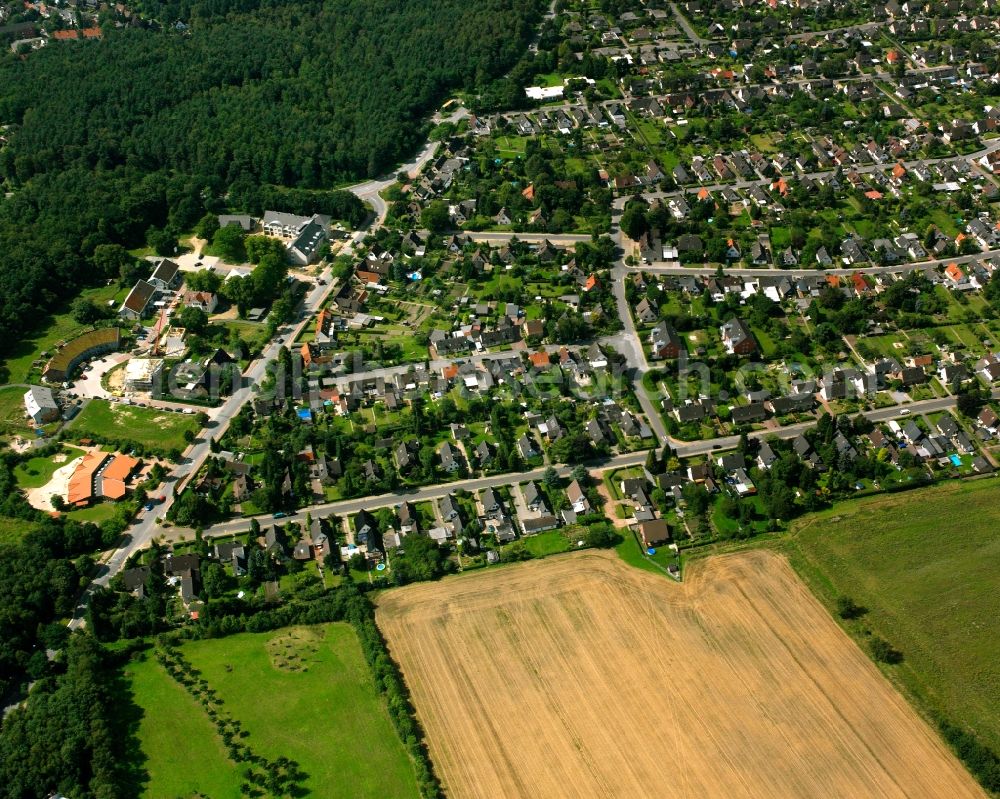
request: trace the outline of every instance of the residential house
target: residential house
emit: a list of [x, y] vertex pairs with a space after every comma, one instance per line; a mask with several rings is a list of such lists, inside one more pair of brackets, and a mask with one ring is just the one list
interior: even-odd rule
[[197, 308], [207, 314], [213, 314], [218, 304], [218, 298], [216, 294], [211, 292], [189, 291], [182, 294], [182, 303], [187, 307]]
[[399, 523], [400, 533], [405, 535], [419, 532], [419, 523], [412, 505], [408, 502], [403, 502], [397, 509], [397, 519]]
[[32, 386], [24, 393], [24, 404], [27, 413], [35, 425], [41, 425], [57, 420], [60, 415], [60, 410], [52, 392], [48, 387]]
[[152, 285], [156, 290], [163, 292], [174, 290], [180, 285], [181, 279], [181, 275], [179, 267], [176, 263], [167, 259], [160, 259], [156, 264], [148, 283]]
[[566, 495], [572, 510], [577, 514], [587, 514], [591, 512], [591, 507], [587, 498], [582, 488], [577, 480], [573, 480], [566, 490]]
[[720, 327], [720, 331], [725, 349], [731, 354], [750, 355], [758, 351], [758, 347], [752, 332], [743, 320], [738, 317], [733, 317]]
[[454, 499], [450, 494], [439, 500], [438, 507], [440, 515], [443, 521], [453, 523], [457, 522], [460, 526], [461, 521], [458, 506]]
[[444, 471], [451, 473], [455, 472], [460, 468], [460, 464], [455, 454], [454, 450], [448, 442], [444, 442], [439, 451], [439, 456], [441, 467]]
[[635, 313], [639, 322], [643, 324], [650, 324], [656, 321], [658, 317], [656, 303], [644, 297], [636, 306]]
[[526, 508], [533, 513], [548, 513], [548, 506], [544, 496], [539, 489], [536, 483], [532, 482], [527, 482], [521, 489], [522, 494]]
[[157, 290], [155, 286], [149, 282], [140, 279], [131, 290], [124, 301], [118, 312], [119, 316], [130, 321], [138, 321], [146, 315], [149, 305]]
[[670, 324], [662, 322], [650, 332], [651, 355], [655, 359], [673, 359], [679, 357], [683, 348], [683, 343], [680, 337]]
[[660, 518], [641, 522], [638, 527], [638, 531], [644, 548], [648, 549], [667, 544], [670, 540], [669, 524]]

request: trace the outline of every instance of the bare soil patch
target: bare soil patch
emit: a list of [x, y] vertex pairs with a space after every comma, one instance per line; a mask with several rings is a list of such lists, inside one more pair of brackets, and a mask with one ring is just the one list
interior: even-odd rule
[[657, 797], [761, 797], [879, 797], [961, 799], [986, 796], [942, 742], [812, 596], [782, 557], [760, 551], [715, 558], [693, 565], [682, 586], [627, 566], [608, 553], [586, 552], [400, 589], [380, 596], [377, 619], [408, 682], [436, 766], [450, 797]]

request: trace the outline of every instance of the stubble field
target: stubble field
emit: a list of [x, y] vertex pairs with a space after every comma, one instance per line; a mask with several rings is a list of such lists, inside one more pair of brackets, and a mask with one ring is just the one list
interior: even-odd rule
[[778, 555], [761, 551], [710, 559], [692, 567], [683, 586], [629, 567], [607, 553], [589, 552], [393, 591], [380, 598], [377, 619], [404, 674], [429, 741], [430, 754], [451, 797], [721, 797], [891, 797], [961, 799], [985, 795], [950, 752], [839, 627]]

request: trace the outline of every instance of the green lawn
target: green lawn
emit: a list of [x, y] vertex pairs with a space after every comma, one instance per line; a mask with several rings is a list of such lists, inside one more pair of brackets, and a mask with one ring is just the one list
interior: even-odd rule
[[69, 446], [64, 446], [60, 452], [46, 458], [36, 457], [17, 465], [14, 472], [18, 485], [23, 488], [38, 488], [47, 484], [57, 469], [78, 457], [84, 455], [83, 450]]
[[98, 524], [113, 518], [118, 507], [114, 502], [109, 501], [105, 501], [87, 507], [71, 511], [66, 514], [68, 518], [81, 522], [91, 522]]
[[24, 396], [26, 389], [19, 387], [5, 387], [0, 389], [0, 433], [9, 434], [13, 433], [30, 436], [31, 432], [25, 417]]
[[146, 760], [140, 765], [150, 776], [143, 796], [152, 798], [169, 797], [209, 796], [215, 799], [241, 799], [241, 777], [236, 765], [229, 761], [225, 747], [208, 718], [185, 690], [167, 675], [165, 670], [151, 656], [144, 661], [130, 663], [126, 672], [134, 699], [143, 709], [138, 731], [139, 742]]
[[567, 551], [574, 546], [561, 530], [557, 529], [522, 538], [525, 548], [536, 557], [542, 557]]
[[768, 359], [774, 357], [777, 351], [777, 346], [770, 334], [760, 327], [754, 326], [753, 332], [760, 346], [762, 355]]
[[168, 450], [174, 447], [184, 450], [186, 444], [183, 436], [185, 429], [197, 434], [199, 427], [194, 415], [172, 413], [149, 408], [143, 408], [95, 399], [90, 401], [70, 425], [71, 433], [81, 437], [91, 435], [115, 439], [128, 440], [146, 447], [159, 450]]
[[[73, 317], [67, 305], [46, 319], [40, 326], [39, 331], [22, 337], [8, 350], [6, 358], [0, 364], [0, 380], [11, 383], [26, 382], [36, 360], [46, 360], [41, 352], [51, 353], [59, 342], [71, 339], [93, 328], [78, 323]], [[114, 283], [110, 286], [85, 290], [79, 295], [103, 307], [110, 301], [118, 301], [123, 298], [126, 291]]]
[[618, 534], [622, 536], [622, 540], [615, 548], [618, 555], [621, 559], [630, 565], [656, 574], [665, 577], [668, 564], [676, 562], [676, 557], [668, 546], [658, 547], [655, 556], [649, 556], [644, 553], [636, 535], [626, 528], [617, 530]]
[[[246, 634], [183, 644], [183, 655], [218, 692], [226, 711], [250, 733], [245, 743], [267, 758], [290, 757], [307, 775], [303, 795], [338, 798], [419, 796], [412, 763], [394, 731], [364, 661], [355, 633], [346, 623], [305, 627], [298, 627], [265, 634]], [[191, 796], [198, 791], [215, 799], [240, 796], [240, 778], [200, 706], [171, 680], [165, 671], [153, 659], [129, 666], [135, 700], [145, 711], [139, 731], [149, 777], [145, 797]]]
[[1000, 484], [992, 479], [961, 483], [952, 482], [928, 489], [843, 503], [831, 510], [811, 516], [794, 525], [788, 550], [795, 567], [820, 597], [832, 605], [837, 596], [848, 596], [870, 611], [858, 621], [847, 623], [849, 631], [863, 638], [866, 628], [882, 636], [903, 654], [902, 664], [886, 667], [887, 672], [921, 708], [942, 712], [950, 721], [973, 730], [993, 751], [1000, 751], [1000, 661], [996, 658], [1000, 631], [1000, 538], [995, 533], [1000, 520]]

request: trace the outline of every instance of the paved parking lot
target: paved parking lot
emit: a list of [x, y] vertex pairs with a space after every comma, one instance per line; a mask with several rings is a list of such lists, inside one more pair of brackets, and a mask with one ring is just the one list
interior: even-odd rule
[[109, 399], [112, 395], [102, 387], [101, 382], [103, 376], [114, 367], [126, 361], [131, 357], [129, 353], [119, 352], [91, 362], [89, 370], [79, 372], [70, 391], [80, 397], [89, 398], [100, 398]]

